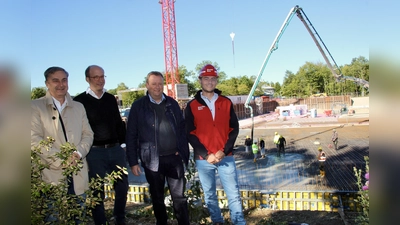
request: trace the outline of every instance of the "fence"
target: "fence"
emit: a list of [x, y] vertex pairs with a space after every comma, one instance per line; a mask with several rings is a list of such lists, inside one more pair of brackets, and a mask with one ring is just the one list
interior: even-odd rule
[[[297, 105], [307, 105], [307, 109], [315, 109], [319, 112], [323, 112], [326, 110], [332, 110], [334, 114], [342, 112], [350, 107], [352, 103], [350, 94], [343, 96], [339, 96], [317, 97], [304, 98], [296, 99], [298, 98], [282, 99], [273, 99], [267, 102], [262, 102], [261, 104], [257, 104], [253, 102], [249, 104], [253, 109], [253, 116], [257, 116], [272, 112], [279, 106], [289, 106], [290, 104]], [[251, 117], [250, 110], [246, 108], [244, 103], [238, 103], [233, 105], [234, 110], [239, 120]]]

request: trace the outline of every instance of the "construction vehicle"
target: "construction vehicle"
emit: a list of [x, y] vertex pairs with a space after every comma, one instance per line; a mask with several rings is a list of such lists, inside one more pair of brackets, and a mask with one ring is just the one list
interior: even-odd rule
[[[249, 104], [256, 88], [272, 53], [278, 49], [278, 43], [293, 17], [297, 15], [298, 17], [304, 25], [314, 41], [322, 55], [328, 67], [331, 71], [337, 82], [345, 80], [349, 80], [353, 81], [357, 84], [362, 86], [367, 89], [369, 88], [369, 82], [365, 80], [359, 78], [347, 76], [343, 75], [339, 67], [332, 56], [316, 30], [304, 12], [302, 8], [297, 5], [291, 9], [273, 42], [266, 56], [259, 72], [252, 87], [245, 103], [245, 107], [249, 109], [251, 114], [252, 122], [251, 138], [253, 138], [254, 122], [253, 113], [253, 109]], [[335, 66], [335, 68], [333, 67], [324, 50], [325, 49]], [[324, 48], [323, 50], [322, 45]]]

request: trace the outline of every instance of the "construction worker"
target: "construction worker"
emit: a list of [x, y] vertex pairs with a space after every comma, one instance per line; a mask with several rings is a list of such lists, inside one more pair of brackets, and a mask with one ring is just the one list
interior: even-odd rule
[[259, 148], [256, 141], [255, 141], [252, 146], [252, 151], [254, 156], [254, 160], [253, 160], [255, 164], [257, 158], [258, 150]]
[[318, 156], [319, 166], [319, 170], [320, 174], [317, 176], [323, 177], [325, 176], [325, 172], [324, 163], [326, 160], [326, 155], [324, 151], [323, 151], [321, 146], [320, 145], [318, 149], [319, 153]]
[[265, 140], [264, 142], [263, 138], [260, 138], [259, 146], [261, 151], [261, 158], [265, 158]]
[[338, 145], [338, 134], [336, 130], [337, 129], [333, 129], [332, 139], [331, 137], [331, 139], [334, 145], [336, 151], [337, 149], [338, 151], [337, 143]]
[[247, 135], [245, 140], [245, 144], [246, 148], [245, 151], [246, 153], [250, 153], [251, 148], [252, 144], [252, 139]]
[[280, 152], [284, 153], [285, 151], [286, 139], [281, 135], [279, 135], [278, 144], [277, 142], [278, 146], [278, 152], [280, 155]]
[[277, 131], [276, 133], [275, 131], [275, 135], [273, 140], [275, 145], [276, 145], [277, 150], [279, 150], [279, 140], [280, 136]]

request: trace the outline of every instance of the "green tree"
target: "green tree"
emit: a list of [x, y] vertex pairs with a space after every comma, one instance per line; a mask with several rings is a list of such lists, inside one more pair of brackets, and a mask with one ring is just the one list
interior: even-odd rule
[[283, 83], [281, 90], [280, 95], [288, 97], [292, 96], [296, 96], [298, 91], [299, 86], [297, 77], [296, 76], [293, 72], [287, 70], [286, 69], [284, 78]]
[[108, 89], [107, 92], [113, 95], [118, 95], [118, 91], [120, 91], [129, 89], [129, 87], [125, 85], [126, 84], [122, 82], [118, 84], [117, 88], [113, 89]]
[[180, 66], [179, 67], [179, 71], [178, 69], [179, 75], [179, 82], [182, 84], [187, 84], [188, 88], [188, 95], [191, 96], [195, 95], [197, 91], [196, 87], [194, 82], [190, 81], [190, 78], [193, 77], [194, 73], [195, 72], [189, 71], [187, 70], [186, 66], [182, 65]]
[[221, 90], [223, 95], [231, 96], [233, 95], [237, 95], [237, 90], [239, 82], [238, 78], [237, 77], [233, 77], [231, 78], [226, 80], [218, 83], [217, 86], [218, 89]]
[[44, 87], [34, 87], [31, 91], [31, 100], [40, 98], [46, 95], [46, 93], [47, 89]]
[[129, 108], [135, 100], [136, 100], [144, 96], [145, 96], [146, 92], [143, 90], [140, 90], [136, 91], [131, 91], [122, 93], [122, 103], [124, 108]]
[[[137, 99], [138, 94], [135, 94], [133, 93], [137, 91], [129, 91], [129, 87], [124, 84], [126, 83], [123, 82], [119, 83], [116, 89], [112, 89], [108, 90], [109, 93], [114, 95], [118, 95], [120, 101], [121, 99], [122, 101], [122, 107], [126, 108], [130, 107], [134, 100]], [[140, 90], [139, 92], [141, 92]]]
[[[369, 81], [369, 62], [365, 57], [361, 56], [357, 57], [359, 58], [353, 58], [351, 63], [343, 66], [342, 71], [343, 75], [350, 77], [357, 78], [367, 81]], [[362, 93], [363, 96], [368, 90], [363, 87], [363, 85], [361, 85], [353, 81], [351, 82], [345, 82], [349, 84], [346, 85], [346, 91], [351, 92]]]
[[274, 92], [275, 90], [274, 94], [274, 97], [276, 97], [280, 96], [281, 91], [282, 87], [280, 83], [278, 82], [275, 83], [270, 86], [274, 87]]
[[300, 68], [297, 74], [300, 77], [303, 82], [304, 78], [306, 82], [305, 84], [307, 85], [301, 87], [305, 88], [302, 92], [307, 96], [318, 93], [323, 93], [325, 92], [324, 77], [328, 77], [330, 75], [332, 76], [330, 71], [326, 65], [322, 63], [317, 63], [317, 64], [309, 62], [306, 62], [306, 64], [300, 67]]

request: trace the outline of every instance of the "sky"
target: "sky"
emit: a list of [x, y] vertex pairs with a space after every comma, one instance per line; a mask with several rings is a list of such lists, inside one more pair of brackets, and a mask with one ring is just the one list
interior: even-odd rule
[[[30, 78], [31, 87], [45, 87], [43, 73], [49, 66], [61, 66], [69, 72], [69, 92], [73, 95], [84, 91], [88, 86], [83, 74], [87, 66], [95, 64], [104, 68], [106, 77], [105, 89], [114, 89], [122, 82], [130, 88], [134, 88], [144, 81], [146, 74], [151, 70], [165, 71], [161, 5], [155, 0], [2, 0], [0, 4], [0, 24], [2, 28], [0, 58], [17, 63], [23, 76]], [[388, 45], [391, 39], [399, 38], [399, 30], [388, 23], [380, 23], [381, 20], [391, 20], [400, 4], [394, 1], [390, 6], [381, 1], [376, 2], [361, 0], [316, 1], [222, 0], [175, 0], [175, 11], [178, 59], [179, 66], [183, 65], [190, 71], [194, 71], [197, 64], [207, 60], [218, 63], [220, 70], [225, 72], [229, 77], [258, 75], [264, 60], [273, 41], [292, 7], [299, 4], [319, 34], [338, 65], [350, 64], [352, 59], [361, 56], [369, 58], [371, 40], [394, 51], [400, 52], [399, 45]], [[260, 80], [282, 83], [286, 71], [297, 72], [306, 62], [325, 63], [324, 59], [304, 26], [295, 15], [279, 42], [279, 48], [272, 54]], [[233, 55], [231, 32], [235, 33]], [[374, 32], [370, 25], [379, 27], [379, 31]], [[395, 34], [389, 36], [382, 30]]]

